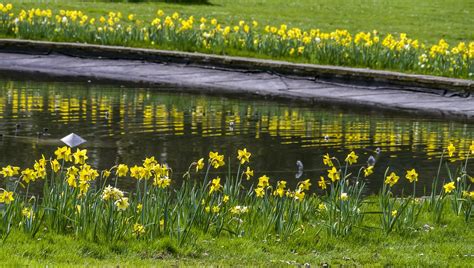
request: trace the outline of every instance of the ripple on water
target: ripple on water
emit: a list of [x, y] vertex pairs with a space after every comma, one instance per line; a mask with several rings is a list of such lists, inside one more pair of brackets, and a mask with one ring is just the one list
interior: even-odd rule
[[[327, 172], [322, 163], [322, 155], [328, 153], [342, 159], [353, 149], [360, 155], [359, 164], [365, 164], [370, 156], [374, 156], [377, 163], [374, 175], [368, 180], [369, 192], [376, 192], [382, 183], [385, 169], [388, 165], [403, 177], [406, 169], [416, 168], [420, 174], [420, 195], [425, 187], [428, 191], [434, 176], [442, 150], [449, 142], [453, 142], [461, 154], [466, 153], [474, 134], [474, 126], [470, 124], [371, 112], [357, 113], [334, 108], [300, 107], [290, 104], [257, 100], [236, 99], [214, 96], [161, 93], [147, 88], [125, 88], [112, 85], [106, 86], [75, 83], [16, 81], [0, 80], [0, 140], [0, 165], [11, 164], [27, 167], [43, 154], [50, 155], [60, 143], [58, 139], [74, 131], [89, 141], [83, 147], [88, 149], [92, 164], [101, 169], [110, 167], [118, 163], [137, 164], [146, 156], [154, 156], [174, 169], [176, 181], [188, 169], [189, 163], [207, 155], [210, 150], [219, 151], [234, 160], [237, 149], [245, 147], [252, 153], [252, 166], [257, 176], [265, 174], [276, 180], [287, 179], [295, 186], [296, 161], [300, 160], [304, 165], [303, 177], [315, 180]], [[397, 187], [400, 191], [407, 183], [403, 180]], [[132, 186], [130, 181], [124, 181], [122, 187]], [[39, 135], [48, 127], [47, 135]]]

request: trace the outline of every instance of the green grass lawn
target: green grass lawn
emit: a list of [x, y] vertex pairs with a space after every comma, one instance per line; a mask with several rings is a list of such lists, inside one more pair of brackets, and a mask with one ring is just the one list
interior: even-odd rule
[[179, 247], [167, 238], [150, 242], [132, 241], [110, 244], [89, 242], [67, 236], [43, 232], [33, 239], [16, 230], [0, 247], [0, 258], [4, 265], [114, 265], [182, 265], [259, 265], [266, 266], [273, 265], [302, 264], [308, 263], [315, 266], [325, 263], [333, 265], [387, 265], [404, 266], [408, 265], [437, 266], [469, 266], [473, 259], [474, 249], [473, 224], [465, 224], [459, 217], [445, 222], [441, 225], [431, 225], [433, 229], [423, 228], [405, 235], [396, 233], [386, 236], [376, 230], [371, 233], [356, 231], [348, 237], [342, 238], [329, 237], [323, 232], [317, 233], [318, 228], [309, 228], [303, 233], [301, 232], [291, 240], [280, 239], [273, 235], [266, 237], [249, 237], [239, 238], [202, 236], [196, 239], [195, 244]]
[[311, 28], [319, 28], [325, 31], [332, 31], [336, 29], [347, 29], [352, 32], [377, 30], [381, 33], [404, 33], [423, 42], [432, 43], [436, 42], [441, 38], [445, 38], [451, 43], [474, 40], [474, 1], [464, 0], [432, 0], [428, 1], [394, 0], [301, 0], [294, 1], [274, 0], [210, 0], [209, 5], [191, 4], [175, 4], [162, 2], [140, 3], [117, 3], [98, 1], [80, 1], [76, 0], [64, 1], [44, 1], [10, 0], [15, 6], [27, 9], [34, 7], [60, 9], [77, 9], [86, 11], [93, 15], [101, 15], [109, 11], [121, 11], [126, 14], [134, 13], [144, 18], [153, 18], [157, 9], [162, 9], [166, 12], [177, 11], [185, 15], [213, 17], [223, 21], [235, 23], [242, 19], [247, 20], [255, 19], [262, 24], [285, 24], [306, 29]]

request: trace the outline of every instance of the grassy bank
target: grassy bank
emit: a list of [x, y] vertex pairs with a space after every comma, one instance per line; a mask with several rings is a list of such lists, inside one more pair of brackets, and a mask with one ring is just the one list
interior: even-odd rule
[[[219, 264], [232, 265], [251, 264], [255, 265], [321, 263], [363, 265], [406, 265], [410, 264], [431, 265], [462, 265], [471, 260], [474, 248], [473, 220], [474, 193], [470, 188], [474, 180], [468, 173], [469, 155], [474, 154], [474, 141], [467, 152], [460, 152], [463, 160], [456, 162], [458, 149], [451, 143], [444, 151], [439, 166], [448, 169], [447, 177], [434, 177], [431, 193], [425, 198], [415, 196], [418, 174], [415, 169], [407, 170], [404, 178], [411, 184], [403, 195], [395, 196], [393, 190], [399, 183], [401, 170], [387, 168], [384, 178], [372, 178], [376, 161], [373, 157], [361, 166], [359, 157], [353, 150], [342, 160], [325, 154], [322, 160], [329, 170], [317, 180], [304, 179], [299, 182], [273, 179], [263, 174], [255, 180], [250, 161], [252, 154], [245, 149], [238, 151], [237, 156], [227, 158], [216, 152], [210, 152], [208, 159], [202, 158], [190, 164], [182, 182], [175, 182], [172, 169], [150, 157], [137, 165], [118, 164], [101, 172], [90, 166], [86, 149], [78, 149], [73, 153], [69, 147], [57, 148], [55, 158], [39, 158], [30, 169], [8, 165], [1, 168], [0, 209], [0, 258], [8, 260], [9, 264], [83, 264], [110, 265], [130, 263], [148, 265], [161, 261], [165, 264]], [[367, 180], [381, 181], [381, 189], [376, 196], [363, 196]], [[124, 180], [133, 180], [137, 188], [121, 190], [116, 187]], [[30, 184], [42, 184], [43, 193], [30, 194]]]
[[210, 0], [209, 5], [191, 4], [176, 4], [163, 2], [139, 3], [119, 3], [104, 1], [83, 1], [79, 0], [63, 1], [47, 1], [14, 0], [8, 1], [21, 8], [28, 9], [32, 7], [58, 9], [81, 10], [95, 16], [100, 16], [111, 11], [120, 11], [126, 14], [131, 13], [138, 14], [145, 19], [152, 20], [157, 9], [162, 9], [167, 13], [179, 12], [186, 16], [205, 17], [214, 17], [220, 21], [225, 21], [231, 24], [235, 24], [242, 20], [248, 21], [257, 20], [263, 25], [270, 24], [278, 25], [283, 24], [304, 29], [317, 28], [327, 32], [339, 29], [345, 29], [354, 32], [378, 30], [382, 34], [390, 33], [394, 34], [405, 33], [426, 43], [434, 43], [443, 38], [453, 43], [474, 40], [474, 33], [469, 25], [474, 25], [474, 2], [470, 1], [444, 0], [422, 1], [398, 0], [389, 1], [385, 0], [368, 1], [354, 0], [324, 0], [320, 1], [308, 0], [291, 1], [281, 0]]
[[[375, 230], [369, 234], [357, 231], [347, 238], [328, 237], [324, 232], [317, 233], [318, 228], [310, 228], [288, 240], [272, 235], [265, 237], [221, 237], [216, 239], [208, 235], [199, 236], [193, 245], [180, 247], [166, 237], [151, 242], [136, 240], [114, 243], [100, 243], [87, 241], [69, 236], [50, 233], [42, 233], [34, 238], [17, 231], [11, 234], [10, 238], [0, 246], [0, 257], [3, 265], [107, 265], [112, 266], [121, 265], [146, 266], [167, 265], [261, 265], [265, 266], [310, 263], [313, 267], [325, 263], [333, 265], [364, 265], [373, 266], [377, 265], [414, 266], [469, 266], [473, 258], [474, 247], [473, 224], [467, 225], [459, 218], [449, 218], [441, 224], [431, 224], [429, 218], [422, 217], [422, 224], [414, 233], [406, 234], [395, 233], [387, 235]], [[374, 219], [373, 225], [377, 225], [378, 221]]]
[[[243, 56], [305, 63], [357, 67], [472, 79], [474, 75], [474, 42], [466, 37], [465, 41], [457, 42], [440, 38], [436, 42], [427, 43], [415, 33], [389, 32], [385, 29], [379, 30], [353, 32], [338, 26], [330, 32], [320, 28], [311, 28], [313, 24], [303, 24], [301, 28], [291, 20], [279, 23], [275, 20], [271, 21], [264, 15], [260, 17], [232, 16], [221, 17], [211, 12], [201, 16], [199, 12], [187, 15], [185, 5], [171, 11], [163, 11], [158, 4], [150, 3], [131, 6], [133, 4], [111, 5], [107, 3], [99, 3], [92, 10], [89, 5], [81, 6], [58, 5], [51, 3], [39, 5], [19, 2], [18, 6], [0, 2], [0, 36], [24, 39], [89, 43], [107, 45], [154, 48], [224, 55]], [[281, 4], [271, 2], [275, 7]]]

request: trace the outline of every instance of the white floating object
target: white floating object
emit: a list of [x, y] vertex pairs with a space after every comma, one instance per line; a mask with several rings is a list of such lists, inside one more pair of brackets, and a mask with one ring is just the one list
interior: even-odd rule
[[80, 145], [86, 142], [87, 141], [78, 135], [73, 133], [72, 133], [61, 139], [61, 141], [67, 145], [72, 148]]

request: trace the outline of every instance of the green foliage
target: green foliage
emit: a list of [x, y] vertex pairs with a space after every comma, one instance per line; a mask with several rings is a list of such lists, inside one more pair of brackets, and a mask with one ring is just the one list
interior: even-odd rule
[[427, 44], [404, 33], [387, 33], [382, 35], [378, 31], [351, 33], [345, 29], [325, 32], [317, 28], [291, 28], [286, 24], [276, 25], [272, 23], [265, 25], [253, 19], [248, 21], [240, 20], [234, 24], [228, 20], [220, 21], [207, 15], [199, 20], [196, 16], [182, 16], [176, 12], [166, 13], [159, 9], [157, 13], [148, 11], [153, 17], [148, 20], [141, 14], [124, 14], [120, 11], [110, 11], [94, 17], [84, 11], [63, 10], [58, 12], [33, 8], [27, 11], [7, 10], [3, 12], [3, 34], [17, 38], [90, 43], [109, 45], [147, 47], [228, 55], [239, 55], [246, 54], [257, 57], [277, 59], [287, 59], [291, 61], [333, 65], [362, 67], [393, 70], [463, 78], [472, 78], [474, 42], [460, 42], [453, 47], [443, 39], [439, 39], [435, 44]]
[[297, 1], [277, 0], [233, 0], [210, 0], [208, 5], [184, 5], [161, 1], [137, 3], [114, 3], [105, 1], [83, 0], [55, 1], [19, 0], [3, 1], [10, 2], [23, 9], [28, 9], [34, 6], [42, 8], [77, 10], [82, 10], [93, 16], [99, 16], [111, 11], [120, 11], [124, 14], [134, 13], [139, 14], [146, 20], [152, 20], [154, 15], [153, 10], [162, 9], [167, 13], [178, 11], [188, 16], [193, 15], [197, 18], [213, 16], [220, 21], [225, 21], [231, 24], [236, 24], [240, 20], [250, 21], [255, 20], [259, 21], [262, 25], [271, 24], [277, 25], [286, 24], [290, 27], [309, 28], [318, 28], [324, 31], [333, 31], [337, 29], [347, 29], [351, 32], [378, 30], [382, 33], [407, 33], [411, 36], [419, 37], [422, 42], [433, 43], [442, 38], [455, 42], [470, 40], [474, 40], [474, 33], [469, 26], [474, 24], [474, 3], [470, 1], [446, 0], [417, 1], [405, 0], [378, 1], [340, 0], [301, 0]]
[[[252, 180], [253, 171], [249, 168], [251, 153], [244, 149], [238, 151], [238, 172], [232, 170], [232, 159], [211, 151], [207, 160], [203, 158], [191, 163], [181, 185], [171, 186], [172, 169], [150, 157], [145, 159], [142, 164], [131, 167], [121, 164], [100, 172], [87, 165], [87, 150], [76, 149], [75, 154], [67, 146], [56, 149], [54, 158], [37, 160], [30, 170], [11, 166], [1, 167], [0, 174], [7, 183], [0, 191], [0, 235], [4, 249], [11, 243], [24, 248], [22, 264], [33, 260], [52, 260], [69, 264], [74, 258], [62, 259], [64, 248], [58, 249], [55, 244], [68, 243], [73, 239], [79, 241], [71, 248], [77, 255], [87, 255], [94, 262], [108, 261], [111, 256], [133, 260], [140, 258], [155, 258], [156, 254], [199, 257], [210, 252], [219, 256], [241, 256], [240, 247], [251, 245], [262, 250], [249, 255], [259, 258], [261, 254], [271, 252], [275, 258], [285, 257], [298, 262], [325, 261], [337, 264], [341, 253], [352, 264], [367, 264], [374, 256], [368, 256], [362, 249], [369, 246], [374, 254], [384, 254], [380, 264], [406, 264], [411, 262], [393, 262], [389, 257], [404, 257], [413, 251], [391, 252], [390, 248], [399, 250], [409, 242], [420, 244], [424, 254], [431, 256], [442, 249], [445, 255], [436, 260], [459, 261], [472, 251], [472, 210], [474, 191], [470, 191], [471, 179], [467, 169], [469, 156], [474, 150], [474, 142], [466, 154], [459, 173], [450, 172], [456, 179], [443, 185], [442, 194], [436, 196], [437, 188], [433, 189], [435, 199], [419, 200], [414, 196], [415, 184], [412, 197], [392, 196], [391, 187], [399, 182], [399, 176], [387, 169], [382, 190], [377, 197], [362, 196], [365, 186], [364, 179], [373, 173], [373, 165], [361, 166], [356, 174], [351, 172], [359, 158], [354, 151], [349, 153], [343, 163], [327, 154], [323, 158], [323, 163], [329, 167], [327, 182], [322, 175], [317, 185], [326, 192], [320, 195], [309, 192], [312, 183], [309, 179], [298, 182], [293, 189], [283, 179], [275, 183], [264, 174], [254, 183], [244, 184], [243, 179]], [[135, 191], [124, 192], [110, 185], [130, 178], [136, 185]], [[28, 196], [29, 184], [44, 182], [42, 195]], [[41, 250], [31, 251], [25, 248], [29, 241], [44, 241], [40, 242]], [[405, 177], [412, 183], [416, 183], [418, 176], [415, 170], [410, 170]], [[225, 166], [228, 170], [221, 173], [226, 176], [224, 181], [213, 172]], [[329, 253], [330, 258], [325, 255], [313, 255], [315, 251]], [[449, 157], [453, 156], [454, 146], [449, 144]], [[434, 264], [429, 257], [420, 264]], [[458, 246], [459, 236], [468, 241]], [[380, 252], [380, 242], [388, 249]], [[297, 253], [305, 257], [293, 257]], [[25, 193], [20, 189], [26, 185]], [[249, 259], [261, 263], [259, 259]], [[445, 249], [447, 245], [454, 248]]]

